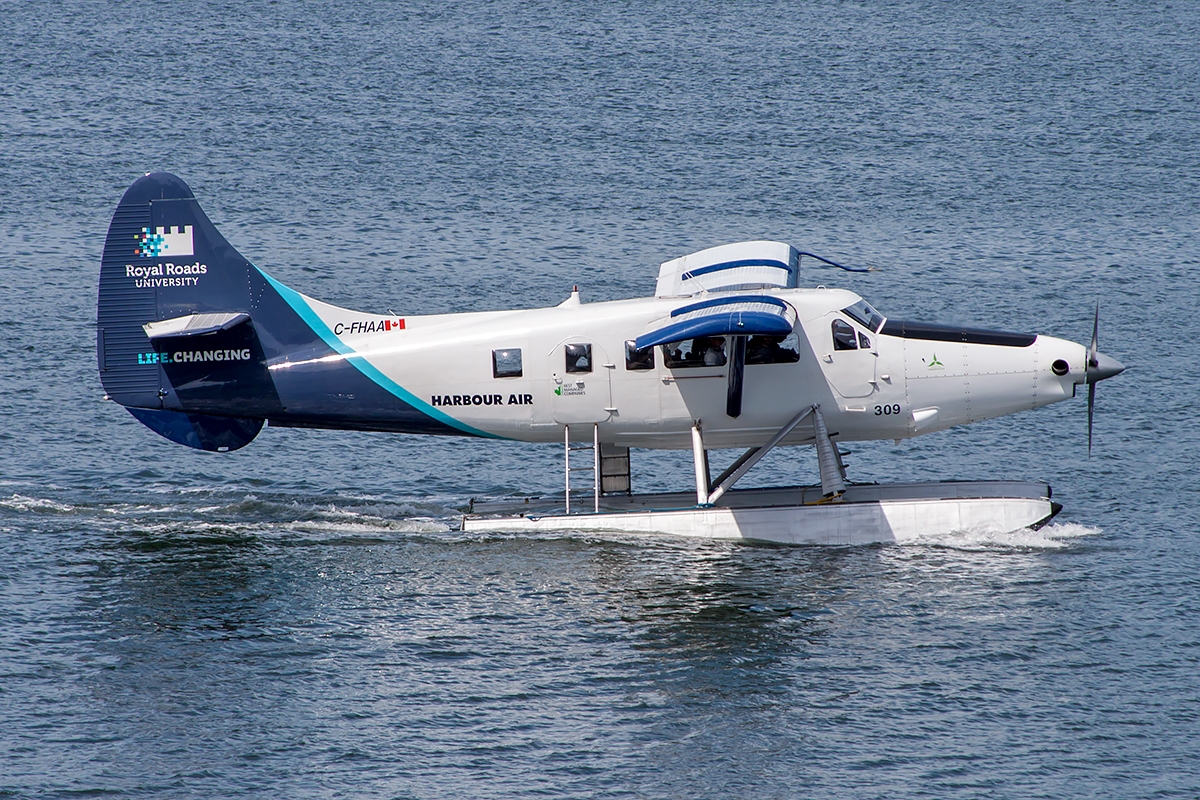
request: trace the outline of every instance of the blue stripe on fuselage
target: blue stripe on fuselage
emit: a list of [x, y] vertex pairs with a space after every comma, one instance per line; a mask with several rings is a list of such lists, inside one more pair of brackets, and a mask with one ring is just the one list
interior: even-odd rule
[[420, 412], [450, 427], [467, 434], [488, 438], [506, 438], [476, 428], [459, 421], [418, 398], [387, 376], [348, 345], [341, 341], [313, 310], [299, 293], [276, 280], [269, 275], [255, 267], [299, 317], [331, 348], [371, 381]]

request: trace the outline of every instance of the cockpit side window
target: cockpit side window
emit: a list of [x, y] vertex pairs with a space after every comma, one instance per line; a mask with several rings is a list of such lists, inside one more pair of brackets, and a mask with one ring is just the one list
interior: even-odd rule
[[747, 342], [746, 365], [757, 364], [797, 363], [800, 356], [798, 335], [794, 332], [785, 337], [773, 336], [751, 336]]
[[835, 351], [855, 350], [858, 349], [857, 335], [853, 327], [843, 320], [835, 319], [832, 323], [832, 334]]
[[877, 334], [885, 318], [864, 300], [860, 301], [842, 310], [849, 317], [873, 332]]
[[726, 362], [726, 338], [715, 337], [698, 337], [680, 342], [666, 344], [662, 346], [664, 366], [671, 369], [713, 366], [724, 366]]
[[565, 356], [565, 372], [570, 373], [589, 373], [593, 371], [592, 351], [591, 344], [568, 344], [564, 346]]

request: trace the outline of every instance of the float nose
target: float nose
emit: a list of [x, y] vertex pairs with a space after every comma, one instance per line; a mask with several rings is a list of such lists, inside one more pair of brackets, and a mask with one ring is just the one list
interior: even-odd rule
[[1087, 371], [1087, 383], [1094, 383], [1114, 376], [1119, 374], [1125, 370], [1125, 366], [1120, 362], [1113, 358], [1101, 353], [1095, 353], [1095, 364], [1089, 364]]

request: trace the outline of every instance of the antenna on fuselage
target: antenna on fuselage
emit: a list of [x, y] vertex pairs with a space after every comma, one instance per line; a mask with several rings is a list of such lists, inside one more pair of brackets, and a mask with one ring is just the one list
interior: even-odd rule
[[846, 271], [862, 273], [880, 271], [881, 269], [874, 267], [868, 267], [862, 268], [846, 266], [810, 252], [798, 251], [798, 256], [801, 257], [807, 256], [829, 265], [839, 268]]
[[574, 285], [571, 293], [568, 298], [558, 305], [558, 307], [570, 307], [579, 306], [581, 302], [579, 294], [578, 285]]

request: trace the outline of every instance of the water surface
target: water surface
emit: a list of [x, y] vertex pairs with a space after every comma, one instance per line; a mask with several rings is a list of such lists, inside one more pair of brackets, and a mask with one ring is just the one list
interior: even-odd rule
[[[1191, 3], [787, 3], [461, 4], [439, 9], [392, 4], [0, 3], [0, 553], [0, 790], [13, 796], [280, 797], [1193, 797], [1200, 793], [1200, 579], [1195, 361], [1200, 173], [1200, 13]], [[975, 530], [899, 547], [778, 548], [660, 538], [462, 535], [456, 517], [470, 498], [554, 490], [560, 475], [557, 449], [511, 443], [272, 429], [237, 454], [204, 454], [167, 444], [104, 399], [94, 368], [95, 289], [103, 237], [119, 195], [140, 174], [158, 168], [181, 175], [235, 247], [283, 282], [333, 304], [411, 314], [558, 304], [577, 283], [585, 302], [649, 294], [661, 261], [726, 241], [765, 237], [883, 271], [862, 276], [813, 269], [802, 280], [856, 289], [888, 315], [1087, 338], [1099, 298], [1102, 348], [1131, 368], [1099, 388], [1095, 455], [1087, 457], [1084, 399], [902, 443], [855, 444], [850, 476], [859, 480], [1015, 478], [1050, 481], [1067, 510], [1047, 529], [999, 537]], [[687, 455], [634, 452], [639, 490], [686, 487]], [[764, 464], [760, 484], [815, 480], [811, 454], [776, 452]]]

